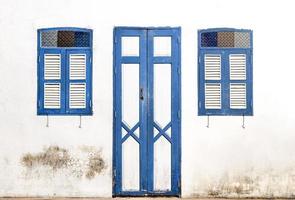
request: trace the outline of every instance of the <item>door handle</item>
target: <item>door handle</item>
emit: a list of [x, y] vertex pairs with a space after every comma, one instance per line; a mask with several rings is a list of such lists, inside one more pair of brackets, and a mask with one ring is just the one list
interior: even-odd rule
[[143, 92], [143, 88], [140, 88], [140, 99], [143, 100], [144, 99]]

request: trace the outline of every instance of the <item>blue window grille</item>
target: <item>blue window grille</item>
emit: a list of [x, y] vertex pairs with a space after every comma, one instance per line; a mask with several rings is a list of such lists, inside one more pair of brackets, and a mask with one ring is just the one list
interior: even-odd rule
[[253, 34], [251, 30], [222, 28], [215, 29], [198, 30], [198, 113], [200, 115], [234, 115], [253, 116], [253, 72], [252, 70], [253, 66], [252, 62], [253, 52], [253, 43], [252, 36]]
[[38, 95], [37, 115], [92, 115], [92, 30], [79, 28], [49, 28], [47, 29], [39, 29], [38, 32]]

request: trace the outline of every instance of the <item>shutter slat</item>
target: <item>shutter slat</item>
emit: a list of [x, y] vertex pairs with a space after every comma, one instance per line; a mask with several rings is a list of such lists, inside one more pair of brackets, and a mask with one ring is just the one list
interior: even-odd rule
[[217, 83], [206, 83], [205, 86], [205, 109], [221, 109], [221, 84]]
[[205, 66], [205, 80], [220, 80], [221, 78], [221, 56], [218, 54], [205, 54], [205, 60], [204, 58]]
[[61, 77], [61, 55], [59, 54], [44, 54], [44, 78], [45, 80], [49, 80], [60, 79]]
[[242, 83], [231, 83], [230, 86], [230, 108], [233, 109], [246, 109], [246, 84]]
[[73, 80], [77, 80], [86, 79], [86, 55], [84, 54], [70, 54], [70, 79]]
[[246, 80], [246, 55], [244, 54], [232, 54], [229, 56], [230, 68], [230, 80]]
[[60, 109], [60, 84], [58, 83], [45, 83], [44, 86], [44, 108], [47, 109]]
[[81, 109], [86, 108], [86, 83], [70, 83], [70, 105], [69, 105], [71, 109]]

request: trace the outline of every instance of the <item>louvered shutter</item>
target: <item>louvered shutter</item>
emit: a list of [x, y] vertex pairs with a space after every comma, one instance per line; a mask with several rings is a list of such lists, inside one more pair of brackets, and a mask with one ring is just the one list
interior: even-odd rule
[[221, 78], [221, 55], [219, 54], [205, 54], [204, 63], [205, 61], [205, 80], [220, 80]]
[[206, 83], [205, 86], [205, 109], [221, 109], [221, 84], [219, 83]]
[[[229, 54], [229, 58], [230, 78], [230, 107], [232, 109], [246, 109], [247, 107], [247, 98], [246, 73], [247, 59], [246, 54]], [[236, 82], [231, 82], [234, 80]]]
[[86, 79], [86, 54], [70, 54], [70, 59], [69, 57], [70, 63], [70, 79], [73, 80]]
[[44, 108], [47, 109], [59, 109], [61, 107], [60, 102], [60, 92], [61, 86], [60, 88], [60, 83], [45, 83], [44, 86]]
[[61, 77], [61, 55], [59, 54], [45, 54], [44, 57], [44, 78], [45, 80], [49, 80], [60, 79]]
[[61, 107], [61, 86], [60, 82], [61, 76], [61, 54], [53, 54], [47, 53], [45, 54], [44, 55], [44, 90], [43, 88], [44, 94], [44, 100], [43, 104], [45, 109], [60, 109]]
[[[86, 107], [86, 96], [87, 88], [86, 79], [87, 59], [87, 55], [85, 54], [69, 54], [69, 77], [70, 81], [69, 88], [69, 108], [72, 109], [85, 109]], [[71, 81], [75, 80], [75, 82]]]
[[230, 80], [246, 80], [246, 55], [244, 54], [230, 54], [229, 56], [230, 74]]
[[86, 108], [86, 83], [70, 83], [70, 99], [69, 103], [70, 103], [69, 107], [72, 109], [77, 109]]
[[[221, 109], [221, 82], [220, 84], [221, 76], [221, 54], [205, 54], [204, 57], [204, 63], [205, 83], [204, 87], [205, 89], [205, 109]], [[206, 81], [212, 81], [209, 83]], [[214, 82], [213, 84], [212, 82], [213, 80]]]
[[246, 84], [244, 83], [231, 83], [230, 86], [230, 108], [233, 109], [246, 109]]

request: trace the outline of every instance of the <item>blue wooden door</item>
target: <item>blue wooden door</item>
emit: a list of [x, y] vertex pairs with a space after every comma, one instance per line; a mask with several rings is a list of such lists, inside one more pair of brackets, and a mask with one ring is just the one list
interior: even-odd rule
[[138, 28], [116, 27], [114, 31], [114, 108], [113, 169], [113, 196], [144, 196], [149, 195], [180, 196], [180, 158], [181, 154], [180, 127], [181, 121], [180, 98], [180, 28]]

